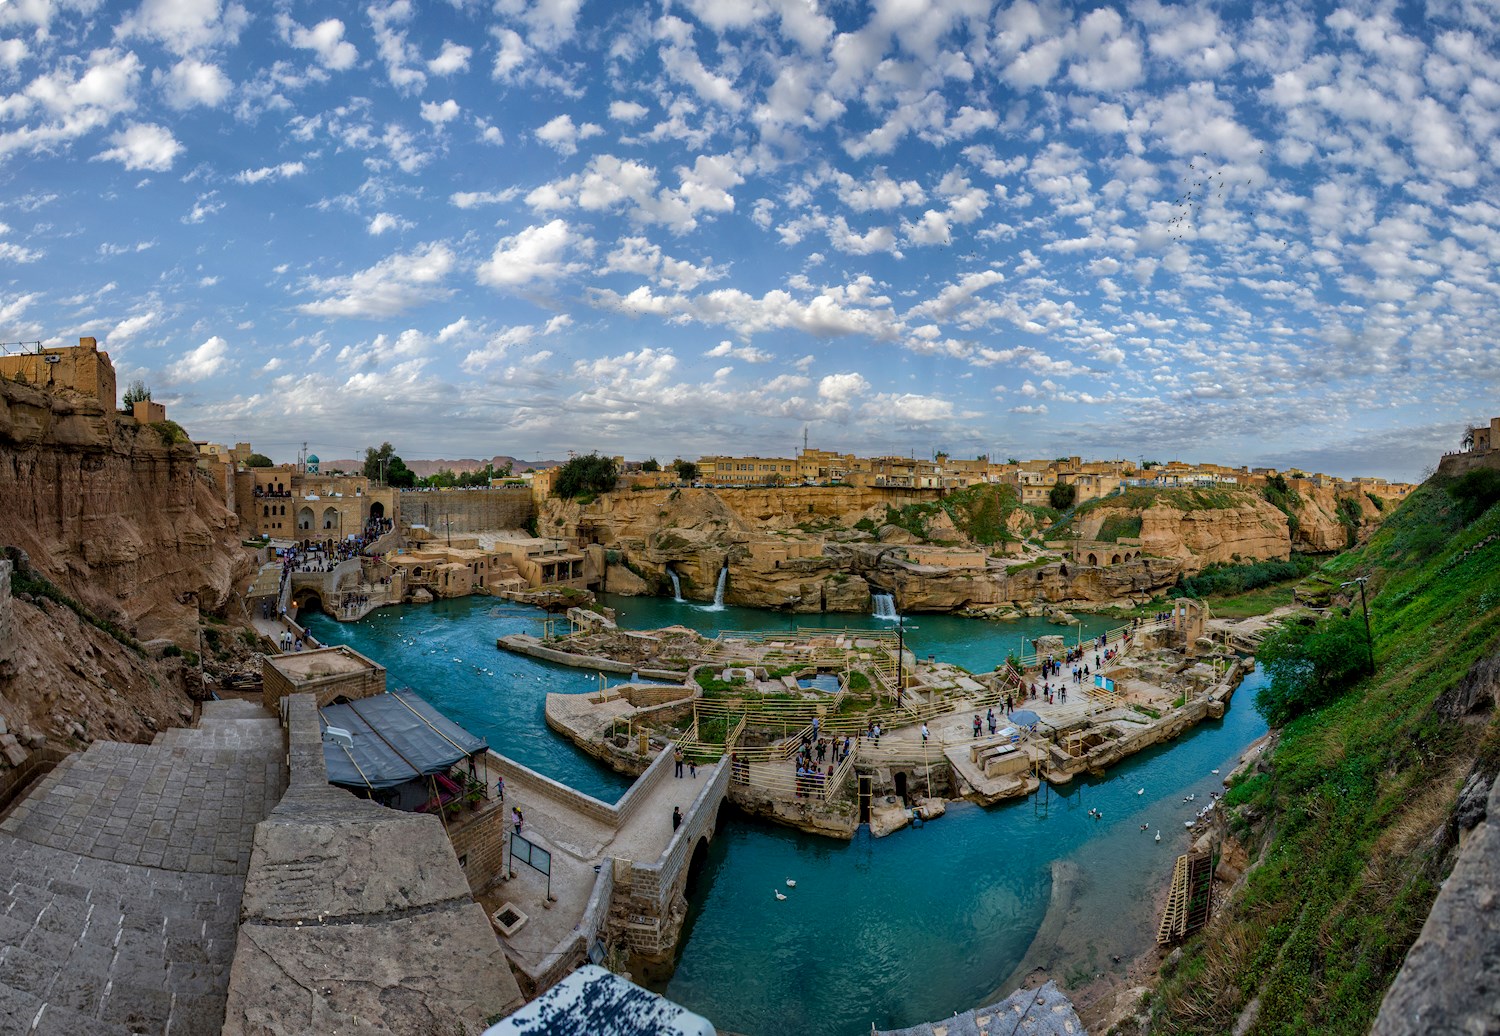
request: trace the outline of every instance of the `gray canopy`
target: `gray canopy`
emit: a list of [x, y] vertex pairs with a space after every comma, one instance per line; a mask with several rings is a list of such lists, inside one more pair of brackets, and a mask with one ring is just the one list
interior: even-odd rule
[[[323, 746], [329, 782], [345, 788], [388, 789], [429, 774], [442, 773], [459, 761], [488, 748], [486, 741], [473, 735], [438, 713], [432, 706], [410, 690], [397, 690], [344, 704], [325, 706], [318, 711], [325, 736]], [[325, 734], [331, 726], [348, 732], [353, 745], [344, 744], [341, 738], [331, 739]]]

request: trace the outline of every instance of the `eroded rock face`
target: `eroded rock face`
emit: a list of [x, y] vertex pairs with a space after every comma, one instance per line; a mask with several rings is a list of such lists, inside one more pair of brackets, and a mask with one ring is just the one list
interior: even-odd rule
[[167, 445], [157, 431], [101, 409], [92, 399], [58, 397], [9, 382], [0, 382], [0, 542], [26, 550], [32, 567], [99, 616], [118, 623], [142, 640], [166, 636], [186, 649], [196, 644], [196, 612], [222, 608], [239, 579], [249, 575], [244, 552], [238, 545], [237, 519], [208, 481], [197, 474], [196, 452], [190, 444]]

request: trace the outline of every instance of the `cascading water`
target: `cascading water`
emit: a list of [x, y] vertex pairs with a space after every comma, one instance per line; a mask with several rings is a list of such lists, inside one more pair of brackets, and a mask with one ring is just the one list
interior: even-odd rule
[[674, 600], [679, 603], [684, 601], [681, 591], [680, 579], [677, 573], [668, 567], [667, 572], [674, 590]]
[[717, 581], [713, 604], [707, 609], [717, 611], [724, 609], [724, 599], [728, 573], [729, 569], [727, 563], [721, 569]]
[[899, 617], [893, 593], [872, 593], [873, 618], [889, 621], [898, 621]]

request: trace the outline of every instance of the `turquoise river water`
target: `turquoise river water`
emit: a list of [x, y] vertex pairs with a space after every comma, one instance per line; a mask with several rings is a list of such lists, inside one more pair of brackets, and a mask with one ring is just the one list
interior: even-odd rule
[[[1204, 803], [1245, 747], [1267, 729], [1251, 704], [1260, 673], [1247, 677], [1223, 720], [1205, 722], [1174, 742], [1135, 755], [1098, 780], [1085, 779], [989, 810], [954, 802], [942, 819], [874, 841], [864, 828], [851, 844], [810, 836], [725, 811], [706, 866], [689, 888], [689, 912], [676, 973], [660, 990], [727, 1030], [758, 1036], [806, 1032], [850, 1036], [946, 1017], [1009, 991], [1024, 968], [1045, 967], [1056, 978], [1075, 983], [1123, 967], [1154, 939], [1154, 901], [1187, 843], [1185, 824]], [[426, 605], [385, 609], [351, 625], [312, 615], [308, 624], [321, 642], [349, 644], [388, 667], [390, 686], [411, 686], [457, 722], [486, 737], [496, 750], [589, 794], [614, 802], [628, 784], [546, 728], [541, 712], [548, 691], [588, 692], [598, 676], [499, 652], [494, 638], [512, 632], [540, 633], [543, 615], [534, 609], [478, 597]], [[1038, 619], [1008, 623], [919, 615], [906, 625], [909, 649], [978, 670], [990, 669], [1030, 636], [1065, 631]], [[611, 598], [622, 626], [645, 629], [677, 622], [703, 631], [793, 628], [808, 625], [889, 628], [892, 623], [869, 616], [795, 616], [754, 609], [709, 607], [659, 598]], [[1089, 637], [1111, 623], [1087, 617], [1067, 635]]]

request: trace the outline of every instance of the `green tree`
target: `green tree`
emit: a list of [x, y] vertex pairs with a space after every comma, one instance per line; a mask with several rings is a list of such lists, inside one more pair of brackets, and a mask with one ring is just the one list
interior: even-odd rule
[[658, 472], [660, 469], [660, 463], [653, 457], [643, 461], [641, 468], [642, 472]]
[[1072, 507], [1076, 501], [1077, 493], [1076, 485], [1069, 483], [1060, 483], [1053, 486], [1049, 492], [1049, 502], [1052, 508], [1059, 511], [1064, 511]]
[[146, 385], [142, 379], [135, 379], [127, 386], [123, 398], [124, 405], [126, 409], [132, 408], [135, 402], [148, 401], [152, 399], [151, 391]]
[[399, 456], [392, 456], [386, 468], [386, 484], [392, 487], [408, 489], [416, 486], [418, 481], [416, 474], [410, 470]]
[[554, 495], [564, 499], [570, 499], [587, 494], [597, 494], [611, 491], [615, 485], [618, 473], [613, 459], [592, 452], [586, 455], [574, 457], [561, 466], [553, 483]]
[[1464, 524], [1471, 522], [1500, 500], [1500, 472], [1487, 468], [1478, 468], [1468, 472], [1448, 485], [1445, 490], [1458, 506]]
[[364, 477], [372, 481], [378, 481], [382, 479], [386, 469], [394, 455], [394, 449], [391, 443], [387, 441], [381, 444], [380, 448], [370, 447], [366, 449], [362, 473]]
[[444, 468], [435, 473], [420, 480], [422, 485], [431, 488], [452, 488], [457, 482], [457, 478], [451, 468]]
[[1326, 705], [1360, 680], [1367, 668], [1368, 648], [1362, 618], [1350, 615], [1331, 617], [1315, 623], [1305, 621], [1284, 624], [1266, 636], [1256, 653], [1257, 663], [1263, 667], [1270, 680], [1256, 693], [1255, 706], [1272, 726], [1282, 726], [1301, 715]]
[[691, 482], [696, 480], [699, 476], [699, 469], [696, 463], [679, 459], [674, 462], [674, 467], [678, 475], [679, 480], [686, 482]]

